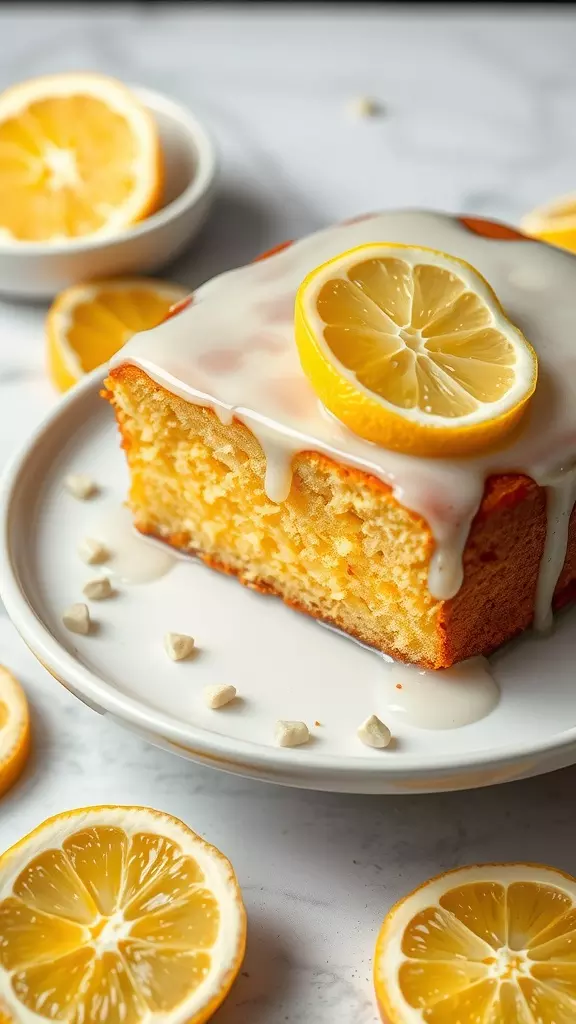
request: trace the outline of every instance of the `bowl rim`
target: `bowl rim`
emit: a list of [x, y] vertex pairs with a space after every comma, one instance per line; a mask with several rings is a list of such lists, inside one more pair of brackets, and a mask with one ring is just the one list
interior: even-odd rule
[[154, 115], [158, 110], [178, 122], [188, 135], [188, 142], [196, 157], [196, 172], [185, 188], [177, 197], [148, 217], [132, 226], [115, 233], [55, 243], [47, 243], [43, 241], [16, 240], [8, 243], [0, 240], [0, 257], [37, 256], [60, 256], [97, 250], [123, 244], [154, 231], [176, 220], [187, 210], [199, 203], [210, 190], [216, 178], [218, 167], [217, 154], [213, 139], [203, 124], [189, 108], [165, 94], [143, 86], [129, 84], [129, 88]]

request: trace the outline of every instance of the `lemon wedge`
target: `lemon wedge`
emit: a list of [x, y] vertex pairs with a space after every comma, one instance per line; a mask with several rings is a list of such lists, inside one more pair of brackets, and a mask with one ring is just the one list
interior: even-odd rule
[[183, 301], [187, 294], [187, 290], [175, 284], [147, 278], [128, 278], [77, 285], [67, 289], [56, 298], [47, 315], [46, 322], [48, 368], [51, 380], [58, 389], [63, 391], [75, 384], [82, 376], [106, 362], [125, 344], [134, 333], [154, 327], [165, 319], [174, 305]]
[[103, 806], [82, 808], [50, 818], [0, 857], [0, 1021], [17, 1024], [54, 1020], [77, 1024], [201, 1024], [212, 1015], [229, 991], [242, 961], [245, 944], [245, 913], [234, 871], [224, 856], [172, 816], [144, 807]]
[[552, 868], [541, 865], [514, 863], [470, 866], [450, 871], [429, 881], [395, 905], [385, 919], [377, 941], [374, 972], [376, 993], [383, 1020], [390, 1024], [547, 1024], [572, 1024], [576, 1019], [576, 964], [573, 957], [576, 938], [576, 879]]
[[355, 248], [322, 265], [306, 277], [297, 294], [295, 310], [295, 336], [303, 368], [323, 405], [357, 435], [383, 446], [412, 454], [435, 456], [465, 455], [500, 443], [519, 421], [535, 388], [537, 377], [537, 354], [516, 327], [506, 318], [490, 286], [472, 266], [445, 253], [422, 247], [380, 243]]

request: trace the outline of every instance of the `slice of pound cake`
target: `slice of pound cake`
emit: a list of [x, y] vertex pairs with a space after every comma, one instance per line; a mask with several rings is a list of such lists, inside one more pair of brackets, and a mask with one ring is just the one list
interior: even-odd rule
[[[326, 230], [203, 285], [190, 304], [157, 328], [134, 337], [114, 360], [105, 386], [117, 416], [131, 475], [130, 504], [137, 528], [303, 611], [398, 659], [437, 669], [491, 650], [532, 624], [548, 625], [552, 607], [570, 601], [576, 582], [576, 529], [572, 512], [575, 497], [576, 411], [573, 336], [576, 325], [576, 259], [497, 224], [430, 213], [393, 212]], [[409, 453], [403, 436], [400, 451], [371, 440], [368, 420], [353, 409], [347, 426], [338, 412], [342, 394], [324, 393], [320, 402], [310, 366], [300, 361], [294, 326], [295, 297], [305, 277], [322, 264], [355, 247], [381, 243], [426, 248], [472, 265], [442, 278], [446, 293], [439, 297], [424, 272], [396, 251], [386, 264], [388, 305], [377, 302], [374, 280], [368, 275], [353, 284], [362, 299], [357, 311], [345, 308], [329, 338], [331, 350], [364, 390], [372, 390], [409, 422], [413, 406], [420, 424], [440, 408], [452, 436], [436, 453], [419, 442]], [[518, 367], [512, 324], [518, 326], [536, 351], [540, 369], [538, 386], [518, 423], [502, 424], [502, 437], [479, 438], [477, 408], [505, 408], [504, 391], [513, 395]], [[402, 328], [402, 351], [379, 335], [378, 359], [372, 354], [372, 317], [383, 315], [395, 324], [407, 322], [406, 301], [426, 335], [425, 316], [439, 327], [422, 355], [414, 327]], [[474, 267], [495, 291], [506, 315], [500, 319], [472, 301], [467, 273]], [[461, 442], [464, 431], [449, 428], [458, 416], [477, 440]], [[383, 377], [378, 360], [383, 351], [393, 368]], [[411, 396], [412, 378], [417, 379], [421, 398]]]

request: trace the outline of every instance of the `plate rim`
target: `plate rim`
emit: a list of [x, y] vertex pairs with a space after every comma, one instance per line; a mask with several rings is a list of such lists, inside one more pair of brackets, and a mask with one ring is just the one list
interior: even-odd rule
[[[335, 781], [346, 778], [356, 784], [393, 783], [425, 776], [427, 781], [454, 773], [464, 776], [486, 769], [506, 768], [530, 758], [542, 759], [552, 755], [556, 760], [572, 752], [576, 762], [576, 725], [539, 742], [508, 745], [499, 754], [485, 747], [469, 753], [438, 754], [423, 760], [421, 755], [408, 754], [387, 761], [385, 755], [372, 758], [308, 752], [305, 748], [283, 749], [248, 740], [211, 733], [191, 723], [183, 723], [120, 691], [86, 666], [62, 646], [36, 612], [26, 593], [11, 544], [12, 525], [17, 505], [19, 486], [26, 473], [28, 462], [50, 433], [80, 405], [88, 394], [102, 387], [104, 379], [102, 368], [97, 368], [61, 397], [8, 462], [0, 478], [0, 597], [15, 628], [34, 655], [49, 672], [80, 699], [147, 733], [151, 732], [183, 749], [184, 755], [216, 762], [217, 766], [238, 772], [242, 767], [251, 772], [262, 770], [273, 775], [290, 773], [313, 778], [319, 772]], [[48, 462], [45, 475], [51, 470]]]

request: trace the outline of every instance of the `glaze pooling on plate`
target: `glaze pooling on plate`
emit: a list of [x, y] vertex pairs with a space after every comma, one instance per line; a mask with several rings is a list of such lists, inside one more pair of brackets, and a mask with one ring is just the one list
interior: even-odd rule
[[458, 663], [446, 669], [434, 670], [397, 662], [337, 628], [321, 622], [322, 626], [380, 657], [382, 662], [382, 668], [374, 694], [374, 706], [389, 725], [400, 722], [411, 727], [434, 730], [442, 730], [460, 728], [477, 722], [489, 715], [497, 706], [500, 699], [500, 689], [485, 657], [477, 656]]
[[382, 709], [385, 721], [394, 722], [403, 721], [406, 725], [417, 728], [441, 730], [461, 728], [479, 721], [491, 713], [496, 707], [500, 698], [499, 688], [490, 670], [489, 664], [484, 657], [475, 657], [443, 670], [425, 670], [409, 665], [392, 664], [384, 674], [376, 695], [377, 707]]
[[102, 571], [115, 582], [131, 584], [140, 584], [154, 581], [165, 575], [176, 564], [176, 554], [166, 545], [144, 537], [134, 529], [131, 513], [125, 505], [116, 504], [107, 507], [105, 512], [100, 513], [89, 526], [90, 535], [95, 537], [103, 543], [110, 554]]
[[[267, 461], [266, 484], [270, 500], [283, 501], [289, 492], [293, 456], [302, 450], [315, 450], [374, 475], [390, 486], [397, 501], [426, 519], [436, 542], [429, 573], [429, 589], [441, 601], [455, 596], [462, 582], [462, 557], [471, 523], [479, 507], [486, 478], [495, 473], [522, 472], [547, 489], [548, 529], [535, 606], [535, 625], [546, 625], [550, 618], [551, 599], [565, 556], [568, 518], [574, 496], [576, 436], [576, 260], [572, 255], [535, 241], [514, 239], [514, 233], [502, 227], [499, 238], [483, 236], [450, 215], [421, 212], [388, 212], [318, 232], [263, 260], [217, 277], [195, 292], [193, 305], [153, 330], [133, 337], [111, 365], [135, 364], [163, 387], [191, 402], [212, 408], [227, 423], [233, 415], [253, 432], [264, 449]], [[360, 439], [322, 409], [301, 368], [293, 336], [293, 309], [296, 292], [303, 278], [317, 266], [349, 248], [379, 241], [434, 247], [469, 262], [484, 276], [496, 293], [509, 319], [518, 326], [535, 348], [539, 361], [539, 385], [519, 431], [506, 447], [473, 457], [458, 459], [429, 459], [392, 452]]]
[[[475, 657], [443, 670], [429, 670], [396, 662], [353, 637], [334, 627], [320, 621], [322, 627], [375, 654], [381, 662], [377, 685], [374, 689], [374, 706], [381, 710], [385, 721], [390, 724], [399, 721], [409, 726], [426, 729], [452, 729], [469, 725], [487, 716], [497, 705], [500, 697], [499, 688], [491, 673], [488, 661], [482, 657]], [[190, 568], [198, 567], [197, 559], [191, 554], [170, 549], [167, 544], [153, 537], [144, 537], [134, 528], [130, 512], [124, 504], [109, 503], [88, 526], [88, 532], [104, 543], [111, 556], [101, 570], [115, 582], [128, 586], [153, 582], [161, 578], [179, 563], [187, 563]]]

